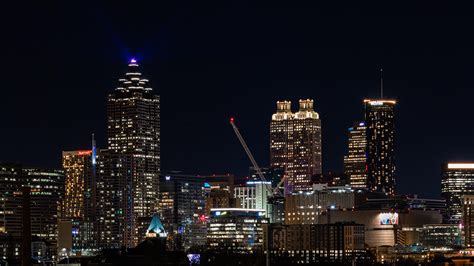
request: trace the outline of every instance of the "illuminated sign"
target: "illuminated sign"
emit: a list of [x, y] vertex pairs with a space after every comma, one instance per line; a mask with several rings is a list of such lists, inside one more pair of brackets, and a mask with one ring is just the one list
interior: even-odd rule
[[379, 216], [379, 220], [381, 225], [398, 225], [398, 213], [380, 213]]
[[82, 151], [78, 151], [77, 154], [80, 156], [90, 155], [92, 154], [92, 150], [80, 150]]

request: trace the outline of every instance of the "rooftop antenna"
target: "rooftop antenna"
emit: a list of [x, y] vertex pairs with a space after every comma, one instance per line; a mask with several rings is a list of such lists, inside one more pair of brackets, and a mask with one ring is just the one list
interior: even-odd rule
[[383, 68], [381, 68], [380, 71], [380, 96], [382, 100], [383, 98]]

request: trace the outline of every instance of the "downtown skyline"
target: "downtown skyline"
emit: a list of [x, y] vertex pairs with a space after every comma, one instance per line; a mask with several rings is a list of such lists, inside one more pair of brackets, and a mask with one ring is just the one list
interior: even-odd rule
[[[76, 37], [53, 45], [51, 41], [37, 44], [45, 50], [34, 56], [22, 50], [24, 44], [13, 54], [19, 58], [8, 60], [20, 72], [12, 74], [12, 79], [19, 82], [5, 84], [13, 89], [6, 92], [7, 100], [0, 109], [4, 123], [1, 135], [3, 140], [0, 161], [18, 161], [27, 165], [60, 168], [61, 151], [89, 147], [90, 133], [95, 133], [99, 147], [106, 147], [104, 99], [116, 86], [115, 79], [124, 71], [124, 62], [136, 54], [155, 91], [162, 99], [162, 167], [163, 171], [180, 170], [192, 174], [232, 173], [240, 177], [247, 175], [250, 164], [228, 124], [228, 118], [233, 115], [261, 167], [269, 164], [268, 125], [277, 100], [313, 99], [322, 123], [323, 171], [343, 172], [343, 160], [347, 147], [347, 130], [355, 120], [363, 120], [363, 98], [377, 98], [379, 91], [379, 68], [384, 67], [385, 95], [397, 100], [396, 139], [397, 193], [409, 193], [438, 198], [440, 193], [441, 165], [448, 161], [470, 161], [474, 156], [474, 126], [470, 125], [471, 113], [469, 106], [472, 96], [472, 51], [468, 50], [470, 40], [457, 35], [464, 25], [462, 17], [450, 21], [438, 31], [439, 22], [427, 27], [421, 18], [385, 19], [377, 26], [362, 18], [351, 27], [328, 16], [325, 21], [335, 23], [331, 28], [322, 29], [321, 38], [315, 38], [310, 26], [322, 19], [313, 19], [303, 10], [290, 10], [279, 24], [289, 26], [281, 34], [296, 40], [281, 42], [275, 27], [261, 37], [256, 35], [267, 26], [258, 19], [258, 10], [247, 11], [251, 21], [243, 23], [242, 30], [229, 19], [223, 19], [223, 25], [202, 29], [213, 21], [209, 18], [193, 17], [194, 25], [155, 21], [161, 28], [155, 32], [147, 25], [135, 40], [133, 31], [143, 25], [141, 19], [127, 29], [83, 28], [77, 36], [99, 36], [103, 31], [121, 36], [118, 40], [108, 36], [97, 39], [96, 49], [92, 43], [83, 47], [73, 43]], [[360, 30], [360, 39], [351, 46], [330, 46], [341, 41], [354, 40], [349, 32], [357, 26], [370, 28]], [[238, 12], [223, 8], [223, 12], [212, 15], [221, 20], [226, 15], [236, 18]], [[242, 41], [232, 45], [232, 40], [245, 37], [258, 38], [256, 46]], [[225, 26], [229, 27], [222, 40], [212, 36]], [[396, 39], [404, 36], [415, 38], [414, 45]], [[60, 15], [72, 29], [79, 23]], [[267, 17], [277, 22], [278, 9]], [[371, 36], [379, 27], [384, 29], [380, 36]], [[349, 37], [334, 36], [338, 30], [347, 33]], [[301, 19], [291, 22], [299, 11], [302, 15]], [[306, 18], [311, 23], [298, 30]], [[169, 34], [181, 30], [183, 37]], [[192, 35], [194, 30], [198, 31], [204, 38]], [[185, 40], [194, 40], [193, 45], [185, 45]], [[217, 40], [212, 49], [205, 48]], [[91, 15], [95, 22], [101, 19]], [[56, 53], [52, 50], [64, 46]], [[74, 56], [69, 50], [78, 51]], [[258, 26], [252, 31], [252, 23]], [[105, 47], [112, 48], [103, 53]]]

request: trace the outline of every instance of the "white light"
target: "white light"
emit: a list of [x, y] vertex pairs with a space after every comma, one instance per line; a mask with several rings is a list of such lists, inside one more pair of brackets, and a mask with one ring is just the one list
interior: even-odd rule
[[448, 169], [474, 169], [474, 163], [449, 163], [448, 165]]

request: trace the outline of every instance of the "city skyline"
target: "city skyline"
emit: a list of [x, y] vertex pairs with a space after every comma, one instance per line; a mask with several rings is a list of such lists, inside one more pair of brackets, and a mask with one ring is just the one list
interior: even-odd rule
[[[25, 30], [25, 37], [19, 36], [17, 50], [5, 56], [15, 70], [5, 85], [13, 89], [6, 91], [7, 102], [0, 109], [4, 123], [1, 135], [4, 140], [0, 161], [18, 161], [28, 165], [60, 168], [61, 151], [89, 147], [90, 134], [95, 132], [99, 147], [106, 148], [104, 101], [116, 84], [114, 79], [124, 71], [124, 63], [133, 56], [137, 57], [156, 92], [162, 96], [163, 115], [162, 120], [162, 170], [182, 170], [191, 174], [231, 173], [246, 176], [249, 162], [227, 123], [229, 117], [234, 116], [259, 164], [265, 166], [269, 164], [267, 126], [276, 101], [286, 99], [293, 101], [310, 98], [315, 100], [322, 121], [323, 171], [343, 171], [343, 157], [346, 153], [346, 133], [352, 122], [364, 119], [361, 99], [378, 97], [379, 91], [379, 68], [384, 67], [385, 95], [398, 101], [396, 127], [397, 193], [411, 193], [440, 198], [441, 165], [448, 161], [469, 161], [473, 158], [474, 142], [471, 137], [474, 128], [464, 121], [470, 120], [469, 99], [473, 96], [470, 74], [472, 54], [469, 37], [462, 35], [470, 18], [465, 16], [440, 21], [435, 17], [410, 17], [408, 13], [395, 8], [392, 19], [382, 18], [376, 23], [365, 16], [378, 8], [348, 6], [345, 11], [359, 10], [361, 15], [351, 15], [340, 22], [337, 18], [338, 12], [329, 12], [327, 17], [313, 18], [310, 10], [296, 9], [283, 13], [274, 7], [269, 14], [239, 6], [234, 10], [227, 6], [217, 13], [207, 12], [210, 18], [196, 16], [203, 8], [193, 6], [189, 11], [194, 25], [173, 20], [167, 15], [145, 26], [142, 19], [127, 21], [127, 27], [117, 19], [121, 16], [106, 12], [105, 17], [118, 25], [110, 28], [100, 15], [87, 13], [76, 22], [77, 16], [66, 17], [55, 12], [64, 9], [66, 15], [72, 12], [63, 6], [53, 10], [51, 18]], [[48, 25], [60, 17], [64, 25], [44, 36], [34, 34], [35, 27]], [[119, 13], [135, 18], [144, 11], [139, 7], [132, 7], [130, 12], [123, 6], [118, 6]], [[39, 53], [28, 51], [27, 41], [33, 37], [43, 41], [37, 42]], [[445, 19], [456, 9], [433, 6], [432, 11], [445, 10], [438, 16]], [[249, 20], [238, 25], [232, 22], [242, 10]], [[74, 43], [79, 39], [96, 39], [96, 47]], [[72, 38], [53, 43], [54, 34], [64, 34]], [[176, 7], [171, 5], [155, 9], [165, 14]], [[30, 18], [25, 18], [25, 25], [40, 16], [29, 11]], [[232, 41], [249, 36], [255, 38], [255, 42]], [[222, 21], [221, 26], [207, 27], [216, 19]], [[315, 27], [319, 22], [333, 25], [327, 28]], [[97, 22], [99, 28], [79, 27]], [[213, 35], [224, 30], [222, 40]], [[72, 37], [68, 31], [69, 27], [77, 30]], [[275, 24], [262, 22], [262, 16]], [[334, 32], [340, 32], [347, 37], [336, 36]], [[314, 30], [319, 30], [319, 37], [314, 37]], [[349, 40], [352, 46], [340, 45]], [[180, 160], [194, 163], [185, 166]], [[105, 11], [100, 7], [95, 7], [98, 13]], [[199, 129], [199, 135], [188, 133]], [[194, 31], [205, 37], [198, 39]], [[268, 26], [271, 30], [260, 36]], [[432, 143], [439, 145], [433, 151]]]

